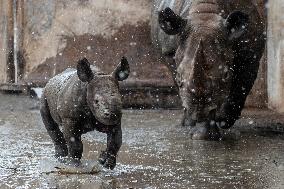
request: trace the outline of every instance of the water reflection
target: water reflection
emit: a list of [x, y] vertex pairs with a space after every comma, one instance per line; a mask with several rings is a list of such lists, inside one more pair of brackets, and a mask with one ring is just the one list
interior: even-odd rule
[[[40, 118], [38, 110], [27, 111], [15, 108], [11, 111], [0, 111], [0, 143], [1, 147], [0, 162], [0, 188], [78, 188], [82, 189], [97, 188], [199, 188], [244, 188], [248, 189], [259, 188], [284, 188], [284, 167], [284, 153], [283, 149], [284, 141], [278, 137], [265, 137], [252, 134], [242, 134], [240, 140], [210, 142], [206, 141], [193, 141], [189, 139], [187, 130], [176, 126], [179, 122], [180, 111], [125, 111], [123, 119], [123, 145], [119, 154], [117, 167], [112, 171], [103, 169], [100, 173], [93, 175], [88, 174], [62, 175], [55, 173], [47, 174], [43, 170], [42, 160], [52, 159], [54, 151], [51, 141], [46, 133]], [[106, 136], [97, 132], [93, 132], [83, 136], [84, 144], [84, 159], [95, 161], [99, 153], [105, 148]]]

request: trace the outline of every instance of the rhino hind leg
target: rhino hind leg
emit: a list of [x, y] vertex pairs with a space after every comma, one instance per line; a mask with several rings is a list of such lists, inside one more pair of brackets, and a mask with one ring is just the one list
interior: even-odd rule
[[83, 144], [81, 140], [81, 135], [82, 133], [79, 129], [78, 131], [77, 124], [79, 124], [75, 121], [70, 119], [65, 119], [67, 120], [63, 120], [63, 134], [66, 140], [68, 149], [68, 155], [71, 159], [71, 163], [78, 164], [80, 163], [80, 159], [82, 158], [83, 148]]
[[58, 125], [53, 119], [50, 113], [48, 105], [46, 100], [44, 96], [43, 95], [41, 102], [41, 107], [40, 111], [42, 119], [46, 129], [54, 144], [55, 148], [55, 157], [57, 158], [64, 157], [68, 155], [68, 152], [65, 139], [64, 138], [63, 134], [60, 130]]

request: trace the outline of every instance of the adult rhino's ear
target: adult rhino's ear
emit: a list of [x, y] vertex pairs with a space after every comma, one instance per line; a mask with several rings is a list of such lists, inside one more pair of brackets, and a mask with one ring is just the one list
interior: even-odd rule
[[113, 74], [113, 75], [118, 81], [122, 81], [128, 78], [128, 77], [130, 73], [130, 69], [129, 64], [126, 58], [124, 57], [122, 57], [121, 61], [115, 69], [112, 74]]
[[159, 11], [158, 16], [158, 21], [161, 28], [166, 34], [171, 35], [175, 35], [181, 33], [185, 28], [187, 24], [187, 20], [176, 14], [168, 7], [167, 8], [161, 11]]
[[89, 61], [85, 58], [84, 58], [80, 60], [79, 60], [77, 64], [77, 74], [79, 78], [82, 82], [89, 82], [93, 79], [94, 75], [90, 67], [90, 65]]
[[237, 39], [238, 38], [242, 36], [246, 31], [248, 26], [249, 20], [249, 15], [240, 11], [234, 11], [229, 15], [225, 21], [225, 27], [227, 28], [229, 40]]

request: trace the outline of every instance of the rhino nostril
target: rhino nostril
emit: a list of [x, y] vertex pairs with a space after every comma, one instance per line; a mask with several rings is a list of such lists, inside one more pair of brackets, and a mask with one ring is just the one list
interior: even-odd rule
[[230, 76], [228, 72], [225, 72], [222, 79], [224, 82], [229, 79]]
[[109, 110], [105, 110], [104, 113], [105, 116], [110, 116], [110, 114], [111, 114]]
[[104, 113], [105, 116], [109, 117], [110, 115], [110, 113]]
[[211, 88], [213, 85], [211, 78], [210, 80], [206, 81], [206, 88]]

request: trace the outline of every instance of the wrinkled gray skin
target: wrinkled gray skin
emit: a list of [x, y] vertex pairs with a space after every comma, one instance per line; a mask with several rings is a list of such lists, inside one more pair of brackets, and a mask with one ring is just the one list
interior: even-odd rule
[[184, 110], [184, 116], [181, 125], [190, 127], [192, 139], [220, 139], [220, 129], [230, 128], [239, 117], [243, 108], [246, 98], [250, 91], [257, 76], [259, 61], [262, 55], [265, 43], [264, 24], [262, 19], [257, 11], [256, 7], [251, 1], [243, 0], [197, 0], [193, 1], [189, 0], [156, 0], [153, 7], [151, 20], [152, 24], [152, 40], [167, 58], [172, 58], [170, 65], [176, 84], [178, 88]]
[[[130, 72], [128, 63], [126, 59], [122, 58], [121, 62], [116, 68], [113, 73], [109, 75], [99, 72], [97, 68], [89, 64], [88, 60], [84, 58], [78, 62], [77, 69], [68, 69], [62, 73], [50, 79], [45, 88], [41, 101], [41, 116], [48, 133], [53, 141], [55, 146], [55, 156], [59, 158], [67, 156], [71, 158], [71, 162], [78, 165], [82, 156], [83, 146], [81, 139], [81, 135], [92, 130], [97, 130], [107, 134], [107, 149], [100, 154], [99, 161], [104, 167], [112, 169], [116, 166], [116, 157], [122, 143], [121, 120], [121, 110], [122, 108], [121, 95], [119, 91], [119, 82], [127, 78]], [[62, 126], [61, 131], [59, 126]]]

